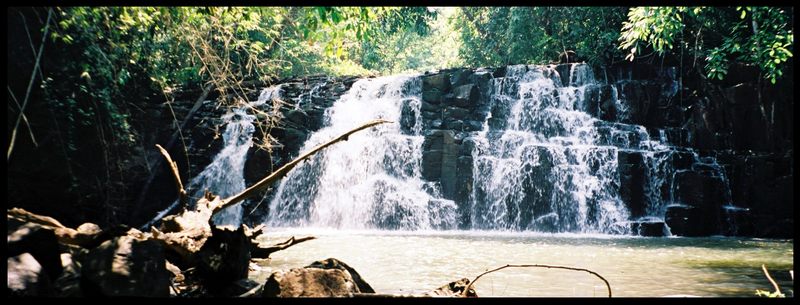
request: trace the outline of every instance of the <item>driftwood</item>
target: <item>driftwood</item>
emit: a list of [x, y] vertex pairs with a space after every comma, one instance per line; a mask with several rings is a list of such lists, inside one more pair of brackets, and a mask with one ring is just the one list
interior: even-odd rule
[[[256, 240], [263, 232], [264, 226], [259, 226], [252, 229], [243, 225], [238, 227], [220, 226], [213, 223], [213, 216], [218, 212], [249, 197], [283, 177], [298, 164], [323, 149], [347, 138], [355, 132], [389, 121], [377, 120], [367, 123], [314, 148], [283, 166], [257, 183], [238, 194], [225, 199], [206, 192], [205, 196], [198, 201], [193, 210], [183, 209], [180, 214], [168, 216], [163, 219], [160, 228], [150, 227], [151, 237], [162, 243], [177, 266], [184, 268], [197, 268], [199, 274], [210, 289], [216, 289], [247, 276], [247, 272], [251, 258], [267, 258], [273, 253], [315, 238], [311, 236], [298, 238], [292, 237], [286, 241], [272, 246], [262, 247]], [[177, 166], [166, 151], [158, 146], [167, 161], [171, 164], [177, 187], [182, 197], [186, 193], [179, 178]]]
[[96, 225], [91, 223], [86, 223], [75, 229], [70, 228], [63, 225], [52, 217], [39, 215], [30, 212], [20, 208], [13, 208], [7, 211], [8, 220], [13, 219], [23, 222], [36, 224], [51, 230], [55, 233], [57, 240], [61, 243], [67, 245], [78, 246], [89, 249], [95, 247], [105, 241], [115, 237], [125, 235], [130, 228], [124, 225], [119, 225], [103, 230]]
[[597, 273], [588, 269], [572, 267], [548, 265], [536, 264], [514, 265], [508, 264], [482, 273], [475, 278], [472, 282], [468, 283], [465, 289], [461, 292], [461, 296], [465, 297], [469, 296], [470, 292], [474, 293], [474, 290], [472, 290], [472, 285], [479, 279], [484, 275], [507, 268], [546, 268], [563, 269], [577, 271], [582, 271], [587, 272], [599, 278], [606, 284], [608, 291], [608, 298], [612, 297], [611, 287], [608, 281], [603, 277]]

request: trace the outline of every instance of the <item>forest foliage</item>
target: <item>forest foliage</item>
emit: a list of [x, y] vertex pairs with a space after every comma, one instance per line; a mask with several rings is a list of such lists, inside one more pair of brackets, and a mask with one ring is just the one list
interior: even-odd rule
[[95, 222], [116, 221], [136, 195], [135, 182], [142, 178], [129, 173], [141, 171], [142, 164], [132, 161], [143, 153], [141, 128], [131, 118], [145, 113], [143, 105], [173, 100], [175, 92], [212, 85], [220, 96], [233, 98], [217, 100], [227, 106], [247, 99], [240, 85], [245, 81], [266, 81], [311, 74], [346, 75], [377, 75], [420, 72], [446, 68], [555, 63], [567, 51], [575, 52], [577, 60], [596, 65], [611, 65], [630, 60], [698, 67], [710, 79], [723, 80], [733, 62], [758, 68], [761, 78], [774, 83], [784, 75], [793, 55], [793, 8], [765, 7], [477, 7], [454, 8], [391, 7], [51, 7], [8, 9], [8, 159], [15, 182], [9, 182], [9, 190], [18, 193], [8, 198], [30, 198], [37, 191], [25, 181], [41, 181], [45, 175], [48, 188], [63, 190], [65, 200], [89, 207], [101, 203], [108, 207]]

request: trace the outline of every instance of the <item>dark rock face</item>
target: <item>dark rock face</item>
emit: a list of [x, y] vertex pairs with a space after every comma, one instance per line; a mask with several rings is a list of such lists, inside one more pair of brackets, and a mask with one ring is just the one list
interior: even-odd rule
[[637, 218], [645, 216], [646, 209], [645, 185], [643, 182], [646, 178], [644, 159], [641, 153], [635, 152], [630, 152], [618, 151], [618, 169], [620, 185], [620, 197], [626, 203], [630, 213], [631, 218]]
[[638, 222], [631, 222], [631, 231], [636, 235], [648, 237], [662, 237], [667, 235], [666, 227], [664, 222], [658, 221], [642, 221]]
[[129, 296], [152, 297], [168, 297], [170, 281], [169, 273], [166, 269], [166, 262], [161, 244], [153, 240], [142, 241], [128, 236], [121, 236], [105, 242], [88, 253], [81, 271], [81, 278], [84, 295], [89, 296]]
[[687, 206], [672, 206], [667, 208], [665, 215], [665, 222], [670, 228], [672, 235], [694, 237], [708, 235], [708, 233], [704, 228], [708, 227], [704, 224], [703, 215], [698, 208]]

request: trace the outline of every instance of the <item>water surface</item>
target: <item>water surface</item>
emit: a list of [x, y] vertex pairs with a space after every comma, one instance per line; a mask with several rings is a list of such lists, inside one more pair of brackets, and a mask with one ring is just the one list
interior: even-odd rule
[[[720, 237], [698, 238], [650, 238], [621, 236], [472, 231], [348, 231], [310, 228], [296, 229], [274, 228], [259, 241], [271, 244], [286, 240], [290, 236], [314, 235], [318, 238], [272, 254], [272, 259], [260, 262], [261, 272], [251, 273], [251, 277], [263, 283], [271, 270], [302, 267], [314, 261], [334, 257], [352, 266], [379, 293], [416, 293], [436, 288], [463, 277], [473, 278], [484, 271], [508, 264], [541, 264], [571, 266], [593, 270], [611, 282], [613, 296], [654, 297], [675, 295], [752, 297], [756, 289], [772, 290], [759, 267], [765, 263], [784, 291], [792, 290], [792, 283], [788, 271], [793, 268], [793, 240], [772, 240]], [[485, 276], [475, 284], [479, 296], [516, 296], [599, 297], [607, 295], [604, 282], [586, 272], [537, 268], [508, 268]]]

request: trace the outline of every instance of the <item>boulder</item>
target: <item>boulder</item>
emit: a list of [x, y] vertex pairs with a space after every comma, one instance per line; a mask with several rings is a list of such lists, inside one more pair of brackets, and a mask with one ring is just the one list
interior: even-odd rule
[[129, 296], [152, 297], [169, 297], [170, 275], [166, 268], [166, 261], [164, 257], [164, 249], [160, 243], [154, 240], [140, 240], [127, 236], [121, 236], [105, 242], [88, 253], [81, 269], [81, 285], [86, 296]]
[[346, 271], [338, 269], [302, 268], [294, 268], [288, 271], [278, 271], [271, 274], [264, 285], [262, 297], [347, 297], [354, 293], [359, 293], [360, 291], [350, 274]]
[[19, 255], [23, 253], [28, 253], [35, 258], [37, 262], [50, 279], [56, 279], [61, 273], [63, 269], [61, 261], [58, 241], [54, 231], [34, 223], [24, 223], [10, 217], [8, 220], [8, 250], [7, 255], [10, 257]]
[[23, 253], [18, 255], [8, 257], [7, 261], [8, 273], [7, 281], [8, 293], [12, 296], [51, 296], [56, 295], [50, 279], [41, 264], [29, 253]]
[[330, 258], [323, 260], [313, 262], [304, 268], [334, 269], [338, 269], [349, 273], [353, 280], [356, 285], [361, 293], [375, 293], [374, 289], [366, 282], [362, 278], [354, 269], [345, 263], [338, 260], [334, 258]]

